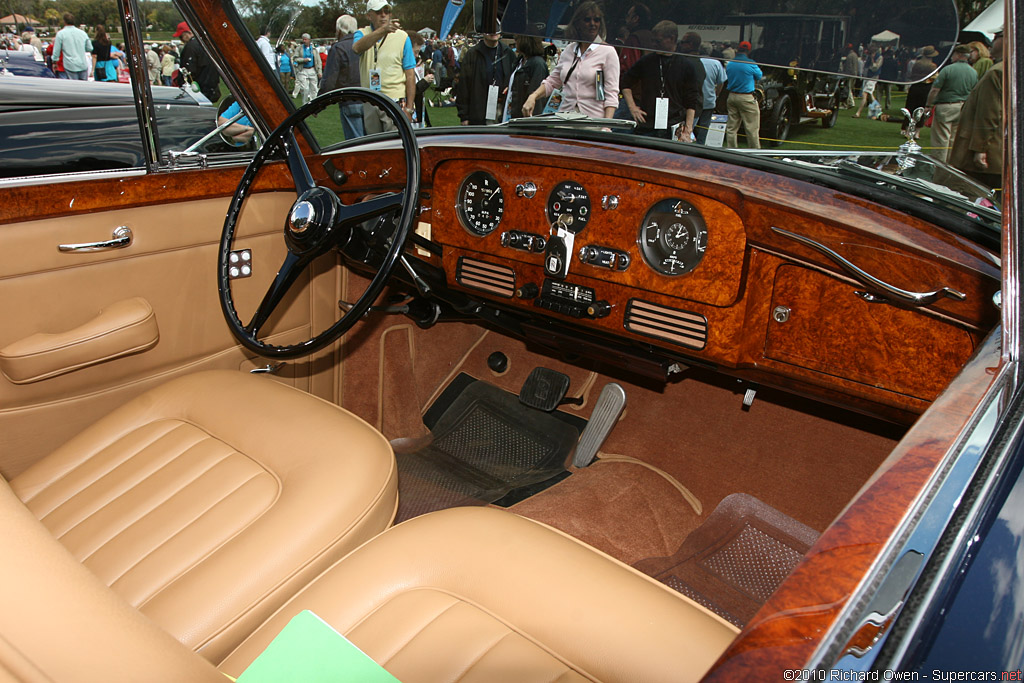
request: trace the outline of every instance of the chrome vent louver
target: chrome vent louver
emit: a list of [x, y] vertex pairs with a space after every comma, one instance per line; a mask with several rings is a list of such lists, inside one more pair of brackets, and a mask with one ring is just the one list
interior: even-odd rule
[[511, 268], [461, 256], [458, 261], [456, 273], [456, 281], [463, 286], [489, 292], [496, 295], [510, 298], [514, 296], [515, 290], [515, 273]]
[[705, 317], [697, 313], [671, 308], [637, 299], [632, 299], [628, 302], [624, 318], [624, 329], [643, 335], [660, 338], [680, 345], [699, 350], [705, 347], [707, 340], [707, 321]]

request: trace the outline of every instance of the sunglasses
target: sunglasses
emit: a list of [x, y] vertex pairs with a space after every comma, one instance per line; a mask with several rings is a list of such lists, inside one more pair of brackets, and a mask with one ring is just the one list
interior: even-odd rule
[[591, 23], [600, 24], [603, 18], [600, 17], [585, 17], [581, 19], [581, 23]]

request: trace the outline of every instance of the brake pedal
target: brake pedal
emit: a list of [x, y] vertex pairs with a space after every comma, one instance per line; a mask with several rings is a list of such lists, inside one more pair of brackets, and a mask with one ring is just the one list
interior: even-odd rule
[[594, 459], [598, 451], [617, 422], [626, 405], [626, 395], [622, 386], [612, 381], [603, 387], [595, 405], [587, 425], [579, 439], [573, 459], [573, 465], [578, 468], [587, 467]]
[[569, 388], [571, 378], [560, 372], [542, 367], [536, 367], [525, 380], [519, 395], [520, 402], [527, 406], [547, 412], [553, 411], [561, 403]]

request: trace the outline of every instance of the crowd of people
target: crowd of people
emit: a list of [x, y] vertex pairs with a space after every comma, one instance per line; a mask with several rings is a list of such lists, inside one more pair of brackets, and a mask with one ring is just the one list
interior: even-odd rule
[[855, 49], [850, 44], [842, 61], [842, 72], [849, 75], [846, 85], [848, 96], [843, 106], [851, 108], [860, 100], [853, 117], [858, 118], [865, 113], [869, 118], [909, 125], [905, 115], [892, 116], [885, 111], [891, 107], [892, 87], [886, 80], [918, 81], [907, 87], [905, 108], [913, 115], [920, 114], [913, 124], [930, 127], [931, 133], [927, 153], [939, 161], [946, 162], [991, 187], [997, 187], [1001, 184], [1003, 39], [1001, 30], [990, 45], [977, 41], [956, 45], [945, 64], [936, 72], [939, 65], [933, 60], [941, 54], [933, 45], [927, 45], [919, 49], [867, 48]]
[[[273, 45], [265, 28], [256, 42], [270, 67], [293, 98], [304, 104], [323, 92], [350, 86], [363, 86], [395, 100], [416, 127], [430, 125], [430, 106], [455, 107], [461, 125], [480, 125], [553, 112], [577, 112], [597, 118], [632, 120], [635, 134], [706, 144], [713, 114], [724, 109], [728, 115], [722, 145], [736, 148], [741, 127], [749, 147], [760, 147], [760, 106], [755, 92], [763, 75], [749, 42], [704, 41], [697, 32], [683, 33], [671, 20], [654, 23], [646, 4], [630, 5], [624, 26], [610, 39], [601, 2], [594, 0], [579, 1], [567, 24], [562, 49], [535, 37], [488, 34], [472, 40], [458, 35], [438, 41], [403, 29], [388, 0], [367, 0], [364, 27], [351, 15], [338, 16], [334, 41], [316, 45], [307, 32], [297, 41]], [[1002, 35], [990, 46], [978, 41], [958, 46], [938, 73], [934, 45], [920, 48], [848, 45], [837, 57], [836, 71], [846, 75], [843, 108], [856, 109], [852, 116], [905, 123], [902, 116], [889, 115], [894, 89], [887, 81], [919, 81], [907, 88], [906, 107], [927, 110], [931, 134], [930, 154], [992, 184], [1000, 171]], [[45, 43], [29, 28], [19, 36], [5, 35], [5, 47], [31, 53], [63, 79], [127, 80], [124, 46], [113, 44], [103, 24], [85, 31], [68, 12], [53, 40]], [[190, 85], [215, 103], [220, 97], [219, 75], [184, 21], [168, 43], [144, 45], [151, 84]], [[354, 102], [341, 105], [341, 122], [346, 139], [393, 128], [395, 123], [377, 106]], [[244, 139], [252, 133], [244, 116], [233, 128]]]

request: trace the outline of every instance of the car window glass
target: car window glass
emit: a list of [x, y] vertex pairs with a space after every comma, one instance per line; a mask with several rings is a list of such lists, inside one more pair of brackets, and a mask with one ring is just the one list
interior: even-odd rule
[[66, 14], [56, 27], [19, 26], [19, 34], [5, 34], [0, 52], [0, 149], [0, 177], [11, 177], [61, 173], [74, 173], [145, 167], [145, 156], [121, 28]]

